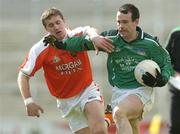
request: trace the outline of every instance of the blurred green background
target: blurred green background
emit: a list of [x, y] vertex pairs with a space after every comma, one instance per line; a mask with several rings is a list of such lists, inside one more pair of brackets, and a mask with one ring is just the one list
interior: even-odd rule
[[[48, 8], [53, 7], [59, 8], [63, 13], [67, 23], [72, 28], [80, 26], [90, 25], [95, 27], [100, 31], [107, 30], [112, 28], [116, 28], [116, 12], [121, 5], [125, 3], [134, 3], [139, 8], [141, 16], [140, 25], [144, 31], [159, 37], [160, 43], [164, 46], [170, 30], [176, 26], [180, 25], [180, 7], [179, 9], [180, 1], [178, 0], [152, 0], [148, 1], [142, 0], [0, 0], [0, 134], [58, 134], [62, 133], [67, 134], [71, 133], [67, 129], [67, 123], [61, 119], [61, 114], [56, 107], [56, 100], [49, 93], [45, 84], [42, 71], [38, 72], [30, 81], [33, 98], [44, 108], [45, 112], [39, 119], [27, 117], [25, 108], [17, 86], [17, 82], [18, 67], [23, 61], [28, 51], [45, 33], [40, 20], [41, 13]], [[105, 98], [106, 103], [110, 103], [111, 92], [111, 88], [107, 80], [106, 60], [107, 54], [101, 53], [97, 57], [94, 52], [89, 52], [93, 69], [94, 79], [99, 85]], [[155, 90], [157, 91], [155, 104], [153, 110], [145, 117], [144, 121], [149, 121], [156, 113], [160, 114], [165, 122], [169, 122], [169, 117], [170, 95], [166, 87]]]

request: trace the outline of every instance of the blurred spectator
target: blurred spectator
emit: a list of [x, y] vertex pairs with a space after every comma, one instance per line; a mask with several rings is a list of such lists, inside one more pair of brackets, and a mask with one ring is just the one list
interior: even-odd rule
[[166, 48], [170, 55], [172, 64], [174, 71], [174, 75], [170, 78], [169, 83], [169, 89], [172, 95], [171, 100], [171, 104], [170, 119], [171, 123], [170, 130], [170, 134], [180, 134], [180, 99], [180, 26], [175, 28], [171, 31], [171, 32], [167, 41], [167, 45]]

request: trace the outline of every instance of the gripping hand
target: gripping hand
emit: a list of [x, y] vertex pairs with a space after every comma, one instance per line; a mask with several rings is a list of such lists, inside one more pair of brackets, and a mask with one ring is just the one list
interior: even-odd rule
[[63, 46], [63, 42], [62, 41], [58, 41], [54, 35], [49, 35], [45, 37], [43, 41], [45, 44], [46, 47], [48, 43], [49, 44], [53, 46], [53, 47], [57, 49], [61, 49]]
[[148, 86], [151, 87], [161, 87], [165, 85], [166, 83], [166, 82], [163, 78], [163, 77], [160, 72], [159, 72], [157, 68], [156, 69], [156, 77], [155, 77], [148, 72], [146, 72], [146, 73], [142, 75], [143, 83]]

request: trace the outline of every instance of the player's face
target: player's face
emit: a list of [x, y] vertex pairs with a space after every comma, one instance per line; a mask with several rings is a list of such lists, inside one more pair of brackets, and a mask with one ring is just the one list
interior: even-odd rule
[[126, 14], [122, 13], [118, 11], [117, 14], [116, 21], [117, 19], [117, 27], [120, 34], [125, 40], [132, 40], [130, 39], [134, 37], [133, 36], [136, 32], [136, 28], [138, 24], [139, 20], [139, 19], [134, 20], [136, 21], [132, 21], [132, 16], [131, 18], [132, 14], [130, 12]]
[[62, 20], [62, 18], [58, 15], [53, 15], [55, 16], [51, 16], [49, 19], [45, 20], [46, 27], [45, 25], [45, 27], [46, 31], [50, 33], [50, 34], [55, 36], [58, 40], [62, 40], [66, 35], [66, 26], [64, 20]]

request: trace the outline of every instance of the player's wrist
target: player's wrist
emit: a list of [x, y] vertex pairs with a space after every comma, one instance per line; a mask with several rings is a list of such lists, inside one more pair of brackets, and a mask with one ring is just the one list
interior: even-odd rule
[[166, 81], [163, 79], [159, 79], [157, 82], [156, 86], [161, 87], [166, 85], [167, 81]]
[[24, 99], [24, 103], [26, 107], [28, 105], [35, 102], [34, 101], [32, 98], [32, 97], [27, 97], [29, 98]]

